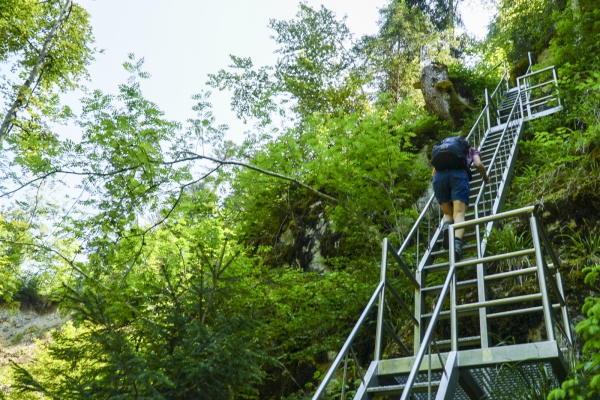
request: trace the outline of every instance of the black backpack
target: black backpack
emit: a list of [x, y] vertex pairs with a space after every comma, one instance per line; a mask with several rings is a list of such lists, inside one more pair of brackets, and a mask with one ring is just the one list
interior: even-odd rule
[[459, 169], [466, 170], [470, 180], [471, 178], [471, 174], [470, 167], [467, 163], [467, 157], [470, 145], [463, 137], [448, 137], [441, 142], [440, 144], [433, 146], [431, 157], [431, 164], [439, 171]]

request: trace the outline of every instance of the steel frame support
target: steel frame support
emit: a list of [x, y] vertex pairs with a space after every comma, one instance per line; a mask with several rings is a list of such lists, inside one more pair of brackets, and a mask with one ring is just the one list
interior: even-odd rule
[[549, 300], [546, 282], [546, 274], [543, 265], [544, 263], [541, 245], [538, 230], [537, 221], [534, 214], [532, 213], [530, 220], [531, 231], [533, 243], [535, 250], [536, 261], [538, 270], [538, 277], [544, 316], [547, 336], [547, 341], [553, 341], [555, 340], [551, 310], [552, 305]]
[[450, 400], [454, 398], [458, 384], [459, 376], [460, 374], [458, 368], [458, 355], [457, 351], [451, 351], [448, 356], [444, 369], [445, 373], [443, 374], [437, 391], [436, 400]]

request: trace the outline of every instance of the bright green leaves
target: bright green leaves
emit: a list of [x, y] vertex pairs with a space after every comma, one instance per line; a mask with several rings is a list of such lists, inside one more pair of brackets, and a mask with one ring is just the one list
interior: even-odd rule
[[564, 2], [558, 2], [547, 0], [534, 0], [526, 2], [517, 2], [505, 0], [500, 2], [496, 19], [491, 23], [489, 37], [492, 47], [503, 48], [511, 63], [515, 63], [526, 57], [529, 51], [539, 54], [542, 50], [548, 46], [550, 39], [554, 33], [554, 24], [558, 16], [554, 11], [564, 6]]
[[339, 110], [349, 111], [359, 109], [366, 99], [360, 88], [366, 81], [356, 59], [358, 55], [352, 48], [352, 37], [344, 21], [337, 20], [332, 12], [323, 7], [318, 11], [300, 3], [297, 20], [285, 21], [271, 20], [270, 25], [276, 32], [275, 41], [280, 47], [276, 52], [281, 55], [276, 66], [276, 76], [281, 82], [286, 91], [291, 94], [296, 103], [296, 109], [300, 115], [309, 115], [316, 112], [329, 114]]
[[[375, 246], [383, 236], [390, 236], [396, 239], [402, 238], [409, 226], [405, 213], [412, 214], [412, 205], [429, 183], [429, 169], [424, 158], [415, 153], [410, 141], [415, 135], [412, 129], [419, 118], [427, 118], [414, 109], [412, 103], [408, 101], [392, 108], [387, 104], [363, 113], [341, 114], [336, 117], [325, 118], [319, 114], [306, 119], [303, 128], [289, 131], [270, 143], [264, 151], [257, 152], [254, 163], [262, 168], [279, 171], [289, 176], [293, 176], [338, 199], [339, 204], [327, 206], [327, 220], [333, 224], [331, 229], [345, 235], [346, 239], [361, 247], [366, 245]], [[244, 224], [253, 237], [257, 235], [250, 226], [255, 219], [258, 225], [265, 224], [268, 213], [280, 217], [280, 212], [290, 212], [288, 201], [294, 203], [302, 193], [297, 193], [293, 185], [290, 189], [281, 188], [280, 183], [258, 176], [253, 172], [239, 174], [235, 185], [237, 202], [242, 202], [249, 218]]]
[[253, 71], [252, 61], [248, 58], [242, 58], [231, 55], [233, 63], [230, 67], [235, 71], [241, 71], [238, 73], [221, 70], [215, 75], [210, 75], [207, 84], [220, 90], [229, 90], [233, 89], [231, 107], [236, 113], [237, 117], [247, 122], [249, 118], [254, 118], [258, 120], [260, 125], [266, 125], [272, 123], [272, 114], [278, 112], [279, 110], [274, 97], [282, 90], [279, 83], [272, 76], [273, 67], [263, 67]]
[[[12, 129], [12, 149], [30, 164], [39, 162], [40, 155], [55, 144], [55, 134], [51, 132], [48, 122], [63, 122], [67, 115], [61, 110], [56, 93], [74, 89], [81, 78], [86, 76], [86, 68], [93, 59], [93, 49], [89, 47], [93, 39], [87, 13], [84, 9], [68, 0], [62, 1], [54, 0], [41, 2], [26, 0], [8, 0], [0, 5], [0, 55], [0, 61], [11, 63], [10, 69], [18, 75], [14, 82], [6, 75], [1, 83], [9, 106], [4, 112], [2, 125], [0, 127], [0, 143]], [[31, 156], [35, 160], [26, 160]]]
[[353, 49], [352, 37], [343, 20], [337, 20], [332, 12], [323, 7], [317, 11], [302, 3], [296, 20], [286, 21], [271, 20], [270, 27], [276, 31], [274, 38], [279, 47], [276, 52], [281, 55], [276, 65], [254, 69], [251, 59], [231, 56], [233, 63], [230, 67], [234, 72], [223, 70], [214, 75], [210, 75], [207, 84], [220, 90], [233, 90], [231, 107], [244, 122], [253, 117], [262, 127], [272, 123], [275, 116], [286, 117], [290, 107], [301, 118], [316, 113], [331, 114], [340, 110], [349, 111], [362, 109], [366, 104], [367, 99], [362, 87], [367, 83], [367, 74], [356, 62], [358, 55]]
[[422, 102], [422, 97], [420, 91], [414, 89], [412, 84], [419, 82], [422, 65], [433, 61], [448, 62], [448, 47], [445, 52], [438, 44], [441, 44], [439, 35], [425, 15], [416, 7], [410, 7], [405, 0], [391, 2], [385, 7], [380, 10], [379, 33], [375, 36], [363, 38], [363, 51], [372, 70], [379, 90], [390, 94], [392, 102], [397, 103], [407, 96]]
[[[581, 311], [588, 317], [576, 325], [576, 332], [581, 335], [584, 341], [583, 348], [583, 357], [584, 361], [577, 365], [575, 367], [571, 374], [571, 378], [564, 381], [561, 388], [554, 390], [549, 397], [549, 400], [556, 399], [574, 399], [581, 400], [600, 395], [600, 299], [593, 297], [587, 297]], [[599, 289], [597, 277], [600, 272], [600, 265], [584, 268], [583, 272], [586, 273], [585, 282], [591, 286], [597, 292]]]
[[[25, 79], [29, 71], [36, 63], [48, 33], [58, 17], [65, 2], [54, 0], [41, 2], [32, 0], [4, 0], [0, 6], [0, 61], [5, 62], [9, 60], [14, 62], [13, 67], [18, 71], [20, 79]], [[85, 68], [92, 59], [92, 49], [88, 47], [93, 40], [88, 13], [78, 5], [73, 4], [68, 17], [51, 44], [43, 69], [43, 75], [38, 83], [43, 90], [55, 85], [62, 90], [72, 89], [79, 78], [85, 75]]]
[[258, 326], [250, 307], [258, 273], [256, 259], [248, 256], [227, 225], [226, 216], [217, 206], [217, 197], [207, 190], [191, 190], [186, 192], [169, 218], [160, 228], [142, 235], [130, 236], [117, 242], [106, 241], [91, 249], [88, 265], [81, 266], [96, 278], [84, 279], [76, 286], [65, 286], [62, 292], [63, 304], [71, 310], [77, 327], [68, 326], [53, 334], [54, 341], [43, 348], [36, 364], [26, 371], [17, 369], [17, 379], [21, 389], [38, 392], [44, 391], [48, 397], [80, 399], [122, 397], [137, 397], [220, 399], [256, 394], [254, 387], [263, 377], [261, 366], [270, 359], [256, 335]]

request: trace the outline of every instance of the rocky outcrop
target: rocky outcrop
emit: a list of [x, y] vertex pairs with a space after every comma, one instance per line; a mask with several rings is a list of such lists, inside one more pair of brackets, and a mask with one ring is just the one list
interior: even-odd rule
[[449, 77], [447, 65], [439, 64], [432, 64], [423, 68], [419, 85], [425, 101], [425, 108], [430, 114], [438, 116], [440, 119], [449, 121], [456, 127], [461, 127], [464, 116], [464, 111], [469, 107], [465, 99], [460, 97]]
[[305, 272], [317, 272], [322, 273], [325, 269], [325, 259], [322, 248], [325, 242], [330, 243], [333, 234], [330, 230], [324, 214], [323, 205], [321, 201], [317, 201], [308, 207], [305, 213], [296, 216], [296, 220], [292, 221], [278, 238], [275, 249], [278, 253], [282, 254], [286, 265], [302, 268]]

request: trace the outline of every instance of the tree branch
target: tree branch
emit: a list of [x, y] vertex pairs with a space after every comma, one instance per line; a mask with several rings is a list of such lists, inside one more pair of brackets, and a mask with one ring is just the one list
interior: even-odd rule
[[[332, 202], [338, 205], [338, 199], [323, 193], [309, 185], [305, 184], [294, 178], [264, 169], [258, 167], [250, 164], [238, 161], [216, 159], [212, 157], [186, 152], [192, 156], [169, 161], [158, 161], [150, 160], [151, 163], [162, 165], [173, 165], [190, 161], [207, 160], [220, 165], [236, 165], [256, 171], [262, 174], [274, 177], [292, 182], [306, 189], [320, 197]], [[139, 165], [102, 173], [96, 172], [83, 172], [63, 170], [57, 170], [51, 171], [41, 176], [27, 182], [16, 189], [0, 194], [0, 198], [8, 196], [34, 183], [45, 179], [53, 175], [59, 174], [63, 174], [81, 176], [92, 176], [105, 177], [112, 176], [140, 168]]]
[[223, 160], [217, 159], [212, 157], [200, 155], [193, 153], [189, 152], [189, 154], [193, 154], [193, 157], [188, 157], [182, 160], [188, 160], [205, 159], [217, 163], [221, 165], [235, 165], [250, 169], [258, 172], [262, 174], [274, 177], [292, 182], [308, 190], [317, 195], [334, 203], [338, 203], [337, 199], [321, 192], [314, 188], [306, 184], [305, 184], [294, 178], [263, 169], [253, 165], [237, 161]]

